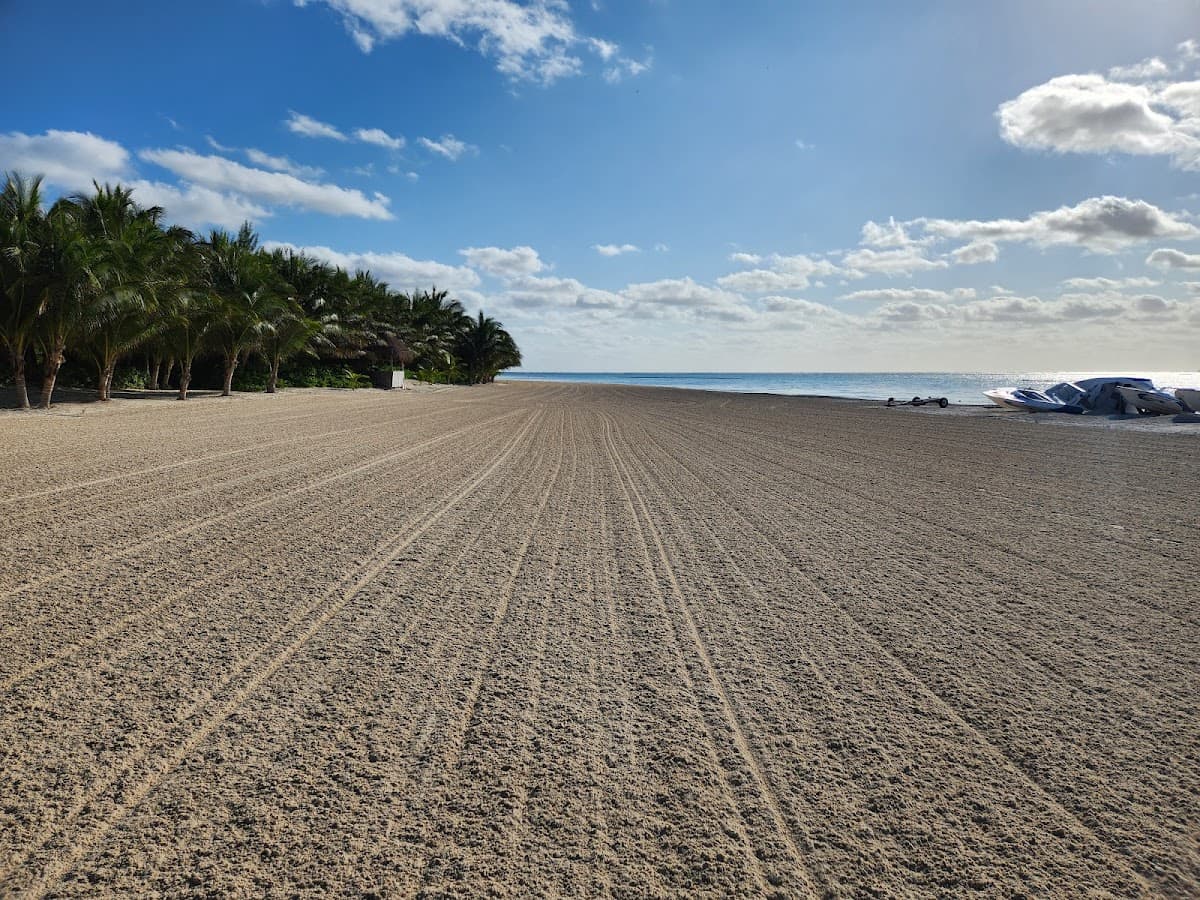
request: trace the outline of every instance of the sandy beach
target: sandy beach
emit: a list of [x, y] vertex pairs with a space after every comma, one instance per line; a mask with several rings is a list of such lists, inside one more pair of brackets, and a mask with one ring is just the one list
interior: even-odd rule
[[1003, 414], [955, 415], [836, 401], [586, 385], [514, 383], [398, 393], [299, 391], [188, 402], [117, 401], [0, 418], [0, 893], [22, 896], [128, 894], [423, 896], [1194, 896], [1200, 892], [1200, 628], [1196, 567], [1200, 533], [1200, 442], [1178, 433], [1041, 426]]

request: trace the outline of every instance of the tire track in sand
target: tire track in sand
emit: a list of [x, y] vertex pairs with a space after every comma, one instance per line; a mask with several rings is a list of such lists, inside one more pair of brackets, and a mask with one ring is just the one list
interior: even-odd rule
[[[687, 606], [685, 597], [645, 500], [633, 479], [614, 438], [620, 428], [612, 417], [606, 416], [604, 435], [624, 494], [634, 511], [636, 525], [640, 532], [647, 575], [655, 585], [660, 584], [649, 549], [652, 542], [668, 582], [678, 611], [684, 623], [695, 652], [721, 708], [721, 712], [736, 748], [755, 784], [758, 793], [772, 820], [778, 837], [793, 859], [794, 872], [802, 882], [803, 889], [811, 896], [821, 896], [816, 879], [782, 813], [782, 804], [771, 786], [715, 668], [709, 651]], [[753, 854], [754, 867], [764, 880], [763, 889], [766, 893], [766, 882], [779, 878], [778, 874], [762, 872], [761, 861]], [[731, 798], [735, 796], [725, 780]]]
[[998, 765], [1024, 783], [1052, 809], [1096, 845], [1107, 850], [1115, 868], [1137, 883], [1148, 895], [1155, 892], [1142, 875], [1127, 862], [1125, 857], [1088, 825], [1073, 811], [1065, 806], [981, 730], [968, 721], [954, 706], [911, 669], [876, 636], [802, 569], [794, 565], [783, 549], [769, 536], [751, 522], [732, 504], [725, 508], [736, 515], [743, 525], [777, 556], [781, 565], [792, 571], [797, 579], [804, 582], [846, 621], [848, 625], [878, 651], [901, 677], [974, 739], [993, 759]]
[[[294, 488], [272, 494], [266, 498], [199, 520], [168, 533], [158, 535], [105, 556], [97, 561], [106, 564], [128, 557], [157, 545], [166, 543], [247, 513], [275, 505], [285, 500], [394, 461], [399, 460], [452, 440], [477, 428], [493, 425], [517, 413], [509, 412], [424, 441], [401, 450], [385, 454], [334, 474], [316, 479]], [[78, 568], [68, 568], [28, 581], [0, 593], [0, 599], [6, 599], [75, 574]]]
[[[188, 583], [151, 604], [137, 609], [91, 632], [87, 638], [48, 654], [37, 661], [0, 680], [0, 692], [8, 691], [21, 682], [39, 673], [70, 660], [79, 654], [123, 632], [130, 627], [154, 616], [186, 597], [195, 593], [213, 582], [241, 571], [277, 550], [292, 545], [296, 536], [288, 531], [269, 544], [220, 569], [216, 569], [200, 579]], [[286, 570], [291, 563], [284, 559], [268, 567], [259, 577]], [[206, 599], [209, 604], [240, 589], [240, 584], [236, 584], [219, 594]], [[305, 521], [313, 521], [325, 511], [318, 505], [307, 512]], [[338, 534], [348, 533], [358, 527], [356, 523], [350, 522], [339, 529]], [[430, 459], [428, 467], [435, 470], [441, 462]], [[425, 473], [423, 469], [411, 473], [412, 478], [417, 479]]]
[[[507, 617], [517, 584], [531, 544], [561, 472], [564, 455], [564, 443], [561, 432], [565, 427], [566, 411], [562, 410], [558, 446], [558, 453], [552, 472], [546, 480], [528, 529], [514, 554], [511, 570], [483, 640], [484, 654], [468, 688], [463, 712], [451, 733], [448, 746], [440, 755], [441, 769], [429, 774], [443, 777], [434, 787], [433, 808], [423, 824], [422, 835], [425, 852], [417, 867], [417, 885], [427, 886], [434, 855], [428, 852], [435, 811], [444, 807], [451, 788], [451, 777], [458, 768], [473, 721], [477, 713], [483, 682], [494, 661], [498, 645], [499, 632]], [[553, 557], [557, 560], [557, 544]]]
[[[305, 630], [271, 656], [266, 665], [248, 679], [186, 736], [180, 738], [174, 751], [157, 761], [150, 772], [134, 784], [118, 788], [114, 809], [86, 834], [72, 841], [66, 853], [46, 866], [23, 893], [33, 897], [43, 896], [51, 886], [62, 878], [110, 829], [133, 809], [216, 729], [240, 708], [248, 698], [347, 605], [356, 595], [453, 508], [487, 480], [515, 451], [540, 416], [534, 413], [504, 450], [471, 481], [437, 508], [412, 525], [398, 543], [380, 548], [375, 561], [343, 581], [354, 579], [347, 589], [320, 597], [304, 614], [316, 612], [322, 605], [326, 607]], [[0, 883], [5, 883], [27, 858], [44, 847], [63, 827], [58, 824], [51, 835], [23, 853], [0, 874]], [[70, 823], [106, 790], [119, 780], [118, 776], [109, 779], [87, 799], [79, 803], [65, 824]], [[198, 708], [192, 715], [199, 715], [203, 710]], [[259, 656], [270, 651], [265, 646]], [[498, 418], [510, 418], [516, 412]]]

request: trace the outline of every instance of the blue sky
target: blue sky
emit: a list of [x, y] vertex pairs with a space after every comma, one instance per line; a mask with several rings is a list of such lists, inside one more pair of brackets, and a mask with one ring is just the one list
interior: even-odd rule
[[12, 72], [29, 73], [6, 99], [0, 130], [0, 168], [44, 172], [53, 191], [79, 190], [95, 179], [131, 183], [140, 198], [197, 230], [252, 219], [265, 239], [373, 271], [402, 290], [436, 284], [505, 321], [524, 350], [529, 370], [804, 370], [1072, 368], [1195, 369], [1200, 363], [1200, 20], [1195, 2], [837, 3], [647, 0], [526, 3], [515, 0], [216, 0], [202, 6], [148, 2], [108, 5], [51, 1], [0, 5], [0, 49]]

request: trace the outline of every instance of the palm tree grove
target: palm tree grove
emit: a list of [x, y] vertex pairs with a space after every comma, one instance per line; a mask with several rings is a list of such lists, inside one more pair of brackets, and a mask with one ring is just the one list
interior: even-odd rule
[[236, 389], [275, 391], [282, 386], [362, 387], [375, 371], [407, 366], [419, 380], [471, 384], [491, 382], [501, 370], [521, 364], [520, 350], [501, 324], [481, 311], [473, 318], [446, 291], [399, 292], [365, 271], [348, 272], [291, 250], [265, 250], [248, 222], [235, 235], [219, 229], [202, 236], [166, 223], [163, 208], [139, 206], [128, 188], [96, 184], [93, 193], [64, 196], [47, 205], [40, 178], [8, 173], [0, 198], [0, 347], [6, 352], [19, 407], [30, 408], [31, 383], [40, 378], [40, 407], [49, 407], [60, 381], [93, 386], [100, 400], [108, 400], [114, 387], [175, 391], [182, 401], [193, 387], [219, 388], [226, 397]]

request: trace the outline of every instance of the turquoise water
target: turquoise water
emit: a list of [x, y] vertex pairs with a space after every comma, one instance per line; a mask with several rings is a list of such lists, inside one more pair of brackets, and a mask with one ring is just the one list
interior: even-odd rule
[[1060, 372], [1056, 371], [979, 373], [947, 372], [925, 373], [885, 373], [603, 373], [510, 371], [502, 374], [502, 380], [542, 380], [655, 386], [733, 392], [767, 393], [785, 395], [811, 395], [884, 400], [890, 397], [909, 399], [915, 396], [944, 396], [954, 403], [987, 404], [983, 391], [997, 387], [1044, 387], [1057, 382], [1104, 375], [1120, 375], [1152, 378], [1160, 386], [1200, 385], [1200, 372]]

